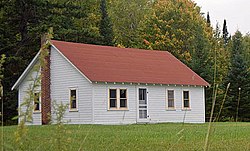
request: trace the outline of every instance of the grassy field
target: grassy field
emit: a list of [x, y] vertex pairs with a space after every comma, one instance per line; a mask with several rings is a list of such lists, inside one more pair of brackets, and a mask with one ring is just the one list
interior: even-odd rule
[[[208, 124], [186, 124], [167, 123], [163, 124], [120, 125], [110, 126], [112, 125], [65, 125], [62, 129], [54, 125], [44, 126], [28, 126], [28, 135], [27, 140], [23, 142], [23, 150], [64, 150], [84, 150], [88, 151], [95, 150], [129, 150], [133, 151], [146, 150], [150, 151], [155, 150], [174, 150], [172, 151], [181, 150], [203, 150], [204, 143]], [[209, 150], [226, 150], [239, 151], [250, 150], [250, 123], [214, 123], [212, 131], [213, 130], [209, 144]], [[3, 128], [4, 132], [4, 150], [15, 150], [18, 148], [15, 142], [17, 139], [14, 134], [18, 126], [8, 126]]]

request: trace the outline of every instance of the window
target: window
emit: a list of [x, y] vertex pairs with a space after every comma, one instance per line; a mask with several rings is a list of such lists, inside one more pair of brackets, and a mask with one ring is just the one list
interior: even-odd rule
[[190, 104], [189, 95], [189, 91], [183, 91], [183, 107], [186, 108], [190, 108]]
[[127, 89], [109, 89], [109, 109], [122, 109], [127, 108]]
[[110, 99], [109, 97], [110, 101], [110, 105], [109, 103], [110, 107], [111, 108], [116, 108], [117, 106], [117, 93], [116, 89], [110, 89], [109, 91], [109, 95]]
[[126, 108], [127, 106], [127, 90], [125, 89], [120, 89], [120, 108]]
[[167, 107], [170, 108], [174, 108], [174, 90], [168, 90], [167, 93]]
[[73, 88], [75, 89], [70, 89], [70, 100], [69, 107], [70, 105], [70, 110], [77, 110], [77, 98], [78, 100], [77, 95], [77, 89]]
[[34, 111], [40, 111], [40, 95], [37, 91], [35, 94], [34, 92]]

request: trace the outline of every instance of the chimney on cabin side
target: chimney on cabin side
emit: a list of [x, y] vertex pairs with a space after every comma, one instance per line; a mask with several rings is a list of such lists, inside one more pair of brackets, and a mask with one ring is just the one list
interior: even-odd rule
[[[42, 63], [41, 70], [41, 105], [42, 123], [44, 125], [49, 124], [50, 120], [51, 112], [51, 98], [50, 79], [50, 49], [46, 50], [41, 49], [43, 50], [41, 51], [48, 51], [46, 54], [44, 60], [43, 58], [44, 63]], [[46, 35], [43, 35], [41, 39], [41, 48], [46, 42]], [[45, 52], [40, 52], [43, 53]]]

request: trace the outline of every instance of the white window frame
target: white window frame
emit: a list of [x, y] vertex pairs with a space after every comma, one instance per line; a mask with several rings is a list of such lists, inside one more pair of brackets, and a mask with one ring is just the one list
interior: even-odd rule
[[[176, 108], [176, 104], [175, 99], [176, 101], [175, 97], [175, 90], [173, 89], [166, 89], [166, 109], [169, 110], [175, 110]], [[168, 91], [173, 91], [173, 95], [174, 95], [173, 97], [174, 101], [173, 99], [174, 103], [174, 106], [173, 107], [169, 107], [168, 104], [168, 100], [169, 102], [168, 97]]]
[[[39, 91], [35, 91], [33, 94], [33, 103], [34, 107], [33, 112], [36, 113], [40, 113], [41, 111], [41, 93]], [[35, 99], [35, 93], [38, 93], [39, 95], [39, 110], [36, 110], [35, 102], [34, 97]]]
[[[185, 89], [183, 90], [182, 91], [182, 110], [191, 110], [191, 101], [190, 90], [186, 89]], [[189, 103], [189, 107], [184, 107], [184, 91], [188, 91], [188, 96], [189, 98], [188, 97]]]
[[[69, 111], [78, 111], [78, 88], [76, 87], [70, 87], [69, 90]], [[71, 90], [76, 90], [76, 108], [71, 108]]]
[[[128, 110], [128, 89], [126, 88], [114, 88], [110, 87], [112, 88], [108, 88], [108, 110]], [[116, 90], [116, 107], [110, 107], [110, 90], [111, 90], [114, 89]], [[126, 90], [126, 107], [120, 107], [120, 90]]]

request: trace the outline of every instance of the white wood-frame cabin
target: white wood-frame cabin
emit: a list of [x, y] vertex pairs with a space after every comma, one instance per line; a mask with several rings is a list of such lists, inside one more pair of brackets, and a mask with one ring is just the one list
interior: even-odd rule
[[[198, 123], [205, 123], [205, 89], [209, 84], [171, 54], [167, 52], [126, 48], [120, 48], [67, 42], [52, 40], [52, 44], [50, 50], [49, 61], [50, 59], [49, 70], [50, 84], [46, 88], [51, 90], [49, 96], [51, 100], [50, 105], [53, 101], [69, 105], [65, 115], [64, 120], [71, 124], [122, 124], [145, 123], [179, 122]], [[27, 88], [30, 83], [29, 78], [36, 75], [32, 69], [34, 65], [39, 63], [39, 52], [14, 85], [12, 89], [18, 89], [18, 105], [22, 104], [23, 100], [26, 95]], [[35, 108], [33, 114], [33, 121], [29, 124], [38, 125], [45, 124], [42, 119], [43, 110], [42, 104], [44, 100], [39, 97], [40, 102], [35, 105], [40, 106]], [[53, 109], [51, 106], [52, 123], [54, 118]], [[36, 92], [42, 91], [39, 87]]]

